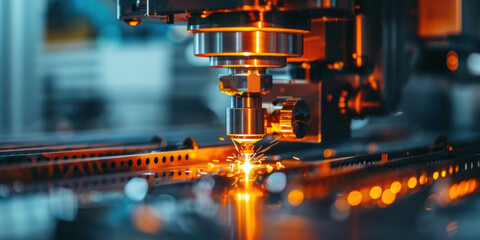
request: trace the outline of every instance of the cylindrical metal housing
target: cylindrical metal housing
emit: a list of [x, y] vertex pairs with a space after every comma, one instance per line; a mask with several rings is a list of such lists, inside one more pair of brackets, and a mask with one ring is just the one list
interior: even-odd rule
[[227, 110], [226, 133], [229, 135], [233, 134], [240, 135], [264, 135], [264, 112], [262, 108], [228, 108]]
[[265, 56], [288, 57], [300, 57], [303, 53], [303, 33], [277, 32], [269, 32], [258, 30], [260, 31], [230, 32], [202, 32], [194, 33], [194, 55], [204, 57], [219, 56]]
[[265, 111], [262, 107], [262, 101], [260, 96], [231, 96], [231, 108], [227, 108], [226, 115], [226, 133], [234, 139], [239, 139], [247, 141], [257, 141], [264, 137], [265, 131], [265, 126], [264, 116]]

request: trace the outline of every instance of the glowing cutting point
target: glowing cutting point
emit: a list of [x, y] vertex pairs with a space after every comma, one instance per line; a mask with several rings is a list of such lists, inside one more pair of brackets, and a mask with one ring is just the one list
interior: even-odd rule
[[274, 167], [270, 165], [268, 165], [266, 166], [267, 172], [267, 173], [271, 173], [274, 169]]

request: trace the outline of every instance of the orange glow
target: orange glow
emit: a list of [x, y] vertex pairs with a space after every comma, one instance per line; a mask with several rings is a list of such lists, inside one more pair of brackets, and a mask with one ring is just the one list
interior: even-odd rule
[[441, 175], [443, 179], [446, 175], [446, 170], [442, 170]]
[[352, 206], [358, 206], [361, 202], [363, 198], [362, 193], [358, 191], [355, 190], [355, 191], [350, 192], [347, 198], [348, 203]]
[[452, 175], [453, 173], [453, 168], [451, 165], [449, 168], [449, 174]]
[[297, 189], [293, 190], [288, 194], [288, 202], [293, 206], [298, 206], [303, 202], [304, 198], [304, 194], [301, 190]]
[[459, 185], [459, 196], [463, 196], [467, 194], [468, 192], [468, 187], [469, 189], [468, 182], [466, 181], [461, 181]]
[[[221, 27], [217, 28], [205, 28], [192, 30], [188, 30], [188, 32], [192, 33], [205, 32], [251, 32], [255, 31], [272, 32], [296, 33], [308, 33], [309, 31], [297, 29], [278, 28], [266, 27]], [[262, 26], [261, 24], [258, 26]]]
[[142, 22], [138, 19], [134, 18], [135, 19], [127, 20], [126, 19], [126, 23], [131, 26], [136, 26], [140, 24]]
[[437, 171], [435, 171], [432, 176], [434, 180], [437, 180], [439, 176], [439, 172]]
[[245, 159], [245, 160], [242, 166], [240, 167], [243, 169], [245, 176], [245, 184], [249, 185], [248, 184], [249, 180], [250, 182], [249, 176], [250, 178], [251, 171], [253, 168], [252, 163], [251, 165], [250, 159]]
[[407, 186], [411, 189], [415, 188], [417, 184], [417, 178], [415, 177], [410, 177], [407, 183]]
[[356, 22], [356, 63], [357, 67], [363, 66], [362, 65], [362, 54], [363, 56], [362, 47], [362, 15], [358, 14], [357, 16], [356, 14], [355, 24]]
[[307, 69], [307, 70], [311, 68], [310, 64], [306, 62], [304, 62], [304, 64], [303, 62], [301, 66], [303, 69]]
[[382, 163], [386, 163], [388, 160], [388, 154], [382, 154], [381, 157], [381, 161]]
[[282, 57], [280, 56], [291, 57], [296, 57], [300, 56], [297, 54], [277, 53], [266, 53], [246, 52], [222, 52], [220, 53], [210, 53], [200, 54], [196, 54], [197, 57], [201, 57], [220, 56], [275, 56]]
[[449, 51], [447, 54], [447, 58], [446, 62], [448, 69], [452, 71], [456, 71], [458, 68], [458, 56], [456, 52], [454, 51]]
[[324, 0], [324, 7], [326, 8], [330, 8], [331, 6], [331, 0]]
[[301, 64], [302, 68], [306, 70], [305, 72], [306, 76], [305, 75], [305, 80], [309, 81], [310, 79], [310, 71], [309, 71], [311, 67], [309, 63], [305, 62]]
[[285, 168], [285, 166], [280, 162], [276, 162], [276, 169], [279, 170]]
[[237, 224], [237, 231], [238, 239], [256, 239], [258, 234], [257, 223], [258, 216], [257, 216], [257, 205], [256, 207], [258, 195], [254, 192], [238, 192], [236, 195]]
[[158, 218], [156, 209], [152, 207], [148, 206], [144, 205], [146, 206], [140, 206], [136, 209], [135, 210], [132, 216], [134, 225], [136, 226], [136, 228], [143, 232], [150, 233], [154, 234], [155, 233], [159, 232], [161, 230], [162, 226], [161, 220]]
[[376, 90], [374, 91], [378, 90], [378, 85], [376, 80], [375, 82], [375, 79], [373, 75], [371, 75], [368, 77], [368, 81], [373, 90]]
[[477, 181], [475, 179], [471, 179], [467, 182], [469, 182], [468, 187], [469, 185], [468, 189], [468, 193], [471, 193], [476, 189], [477, 185]]
[[334, 156], [335, 156], [336, 152], [335, 154], [335, 150], [329, 149], [328, 148], [324, 150], [324, 157], [326, 158], [330, 158]]
[[393, 193], [390, 189], [386, 189], [383, 193], [381, 199], [383, 203], [387, 205], [392, 204], [395, 200], [396, 196], [395, 193]]
[[373, 199], [379, 199], [381, 197], [382, 193], [382, 188], [379, 186], [373, 186], [370, 191], [370, 197]]
[[260, 53], [260, 31], [256, 31], [256, 53]]
[[459, 170], [459, 166], [457, 164], [455, 168], [455, 172], [456, 174]]
[[419, 183], [422, 185], [426, 183], [427, 182], [427, 178], [425, 174], [422, 174], [419, 178]]
[[451, 200], [455, 200], [458, 196], [459, 195], [458, 186], [457, 184], [454, 184], [450, 186], [448, 195]]
[[396, 181], [392, 183], [390, 187], [391, 192], [395, 194], [398, 194], [396, 193], [400, 192], [401, 188], [402, 187], [400, 182], [398, 181]]

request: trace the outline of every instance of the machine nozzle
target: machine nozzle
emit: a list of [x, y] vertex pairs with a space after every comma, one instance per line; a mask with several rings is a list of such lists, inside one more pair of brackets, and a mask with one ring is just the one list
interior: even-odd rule
[[226, 128], [227, 135], [229, 135], [233, 141], [237, 142], [240, 146], [239, 151], [242, 156], [246, 159], [250, 159], [254, 152], [253, 145], [256, 142], [264, 138], [265, 132], [264, 109], [262, 107], [262, 98], [257, 94], [245, 94], [241, 96], [231, 96], [231, 107], [227, 109]]

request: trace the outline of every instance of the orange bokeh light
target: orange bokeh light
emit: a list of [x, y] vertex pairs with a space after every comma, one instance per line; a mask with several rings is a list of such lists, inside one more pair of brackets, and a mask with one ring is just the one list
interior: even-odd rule
[[426, 183], [427, 182], [427, 178], [425, 174], [422, 174], [419, 178], [419, 183], [422, 185]]
[[387, 205], [391, 204], [395, 201], [396, 197], [395, 193], [393, 193], [390, 189], [386, 189], [383, 193], [381, 198], [383, 203]]
[[451, 185], [449, 189], [449, 193], [448, 194], [450, 199], [453, 200], [457, 198], [459, 193], [458, 192], [458, 185], [456, 184], [452, 184], [454, 185]]
[[324, 152], [324, 157], [326, 158], [330, 158], [334, 156], [336, 155], [334, 154], [336, 154], [334, 150], [330, 149], [325, 149]]
[[350, 192], [347, 198], [348, 203], [352, 206], [358, 206], [361, 202], [363, 198], [363, 196], [361, 192], [355, 190], [351, 192]]
[[400, 191], [402, 187], [400, 182], [398, 181], [396, 181], [392, 183], [390, 187], [391, 192], [395, 194], [397, 194], [399, 191], [400, 193]]
[[304, 198], [304, 194], [301, 190], [297, 189], [293, 190], [288, 194], [288, 202], [293, 206], [298, 206], [303, 202]]
[[379, 186], [373, 186], [370, 191], [370, 197], [373, 199], [379, 199], [381, 196], [382, 192], [382, 188]]
[[454, 51], [450, 51], [447, 53], [447, 57], [446, 64], [449, 70], [454, 71], [456, 71], [458, 68], [458, 56], [456, 52]]
[[410, 177], [407, 183], [407, 186], [411, 189], [415, 188], [417, 184], [417, 178], [415, 177]]

